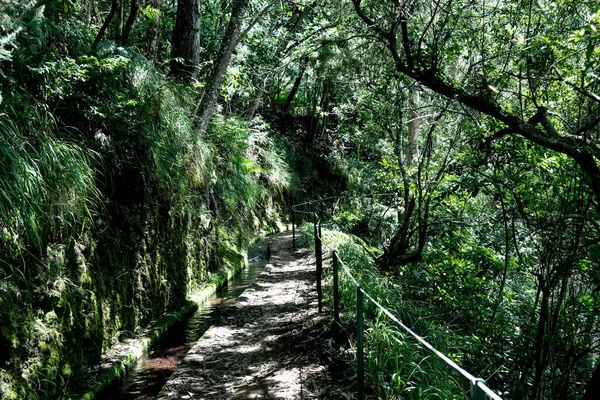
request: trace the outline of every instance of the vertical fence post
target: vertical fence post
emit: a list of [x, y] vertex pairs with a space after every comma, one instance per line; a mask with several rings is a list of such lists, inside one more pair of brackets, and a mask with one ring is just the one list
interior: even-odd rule
[[318, 311], [322, 313], [322, 284], [321, 280], [322, 272], [322, 248], [321, 227], [321, 223], [319, 218], [317, 214], [315, 214], [315, 228], [314, 226], [315, 234], [315, 243], [316, 265], [316, 282], [317, 286], [318, 306]]
[[296, 246], [295, 245], [295, 240], [296, 236], [295, 231], [295, 211], [292, 205], [291, 217], [292, 223], [292, 231], [293, 235], [292, 244], [293, 249], [295, 250]]
[[471, 392], [471, 399], [474, 400], [486, 400], [487, 398], [487, 394], [481, 388], [477, 383], [481, 383], [486, 384], [485, 380], [484, 380], [480, 378], [477, 378], [472, 381]]
[[357, 330], [357, 373], [358, 395], [358, 400], [363, 400], [365, 396], [364, 389], [364, 332], [363, 309], [363, 293], [361, 287], [357, 286], [356, 296], [357, 298], [356, 302], [357, 316], [356, 320]]
[[338, 331], [341, 325], [339, 306], [339, 266], [338, 255], [337, 251], [333, 251], [333, 288], [334, 310], [334, 321], [335, 329], [336, 333]]
[[324, 212], [323, 205], [323, 201], [321, 198], [320, 203], [320, 214], [321, 218], [324, 218], [324, 214], [323, 210]]

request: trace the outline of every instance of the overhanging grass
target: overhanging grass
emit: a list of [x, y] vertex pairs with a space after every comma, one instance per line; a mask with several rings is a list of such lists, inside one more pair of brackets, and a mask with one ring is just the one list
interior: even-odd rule
[[[193, 299], [201, 302], [239, 271], [245, 259], [230, 248], [243, 249], [260, 231], [281, 229], [281, 218], [291, 173], [284, 154], [266, 123], [250, 124], [235, 116], [216, 117], [211, 134], [201, 136], [194, 130], [192, 91], [173, 84], [143, 58], [126, 49], [107, 47], [94, 54], [58, 57], [44, 61], [30, 72], [40, 87], [31, 87], [32, 92], [3, 99], [0, 109], [0, 197], [0, 315], [6, 315], [0, 334], [11, 347], [0, 356], [0, 396], [24, 397], [27, 392], [44, 399], [63, 396], [68, 384], [75, 390], [82, 376], [122, 332], [140, 332], [149, 322], [182, 305], [189, 291]], [[131, 356], [119, 361], [106, 380], [117, 379], [151, 343], [136, 346]], [[39, 331], [58, 332], [48, 346], [32, 331], [40, 325]], [[51, 249], [65, 249], [51, 266]]]
[[[365, 374], [370, 386], [377, 398], [430, 399], [467, 399], [468, 382], [428, 350], [424, 348], [385, 315], [371, 302], [365, 299], [364, 307], [365, 325], [365, 355], [366, 359]], [[393, 314], [423, 337], [439, 350], [454, 357], [460, 358], [462, 352], [453, 345], [453, 334], [445, 324], [434, 322], [421, 323], [420, 319], [430, 314], [431, 310], [422, 309], [417, 305], [403, 299], [398, 285], [377, 270], [372, 256], [378, 254], [378, 250], [368, 247], [365, 242], [355, 236], [322, 227], [324, 259], [331, 258], [331, 249], [335, 249], [354, 277], [365, 291]], [[354, 326], [356, 315], [356, 286], [340, 268], [340, 295], [342, 324], [350, 335], [355, 335]], [[313, 225], [305, 222], [301, 227], [301, 236], [297, 243], [314, 249]], [[326, 285], [325, 304], [332, 304], [332, 271], [330, 267], [324, 274]]]

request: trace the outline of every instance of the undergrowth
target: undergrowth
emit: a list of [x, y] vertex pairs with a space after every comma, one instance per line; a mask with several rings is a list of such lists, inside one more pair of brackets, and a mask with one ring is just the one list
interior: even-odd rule
[[[365, 326], [365, 338], [366, 378], [376, 398], [429, 399], [468, 399], [468, 382], [393, 322], [371, 302], [365, 298], [364, 308]], [[327, 290], [324, 294], [324, 302], [332, 307], [333, 302], [332, 285], [331, 250], [337, 250], [340, 258], [348, 270], [366, 292], [401, 321], [439, 350], [459, 362], [463, 352], [452, 343], [456, 341], [449, 327], [442, 321], [436, 320], [431, 311], [404, 299], [400, 287], [375, 267], [374, 258], [381, 252], [377, 248], [369, 247], [365, 241], [355, 236], [341, 232], [334, 227], [323, 227], [322, 232], [324, 251], [324, 277]], [[356, 287], [343, 267], [340, 267], [340, 299], [342, 324], [347, 334], [355, 339], [356, 299]], [[313, 225], [305, 222], [300, 228], [301, 234], [297, 242], [298, 246], [314, 247]]]
[[[288, 167], [285, 143], [275, 137], [267, 124], [257, 119], [250, 123], [234, 115], [217, 115], [207, 135], [197, 133], [194, 118], [194, 89], [173, 83], [143, 57], [128, 49], [105, 44], [96, 52], [90, 51], [85, 28], [51, 24], [40, 7], [15, 3], [8, 10], [14, 24], [0, 33], [0, 61], [12, 60], [0, 75], [0, 268], [0, 397], [4, 399], [52, 399], [85, 389], [81, 378], [115, 341], [137, 334], [158, 318], [185, 305], [187, 295], [244, 261], [243, 253], [255, 236], [281, 229], [286, 194], [295, 173]], [[41, 38], [46, 31], [52, 39], [33, 45], [36, 34]]]
[[[315, 181], [324, 187], [340, 188], [346, 179], [313, 149], [305, 149], [295, 135], [278, 132], [259, 116], [250, 122], [234, 114], [215, 114], [208, 132], [199, 134], [195, 115], [202, 85], [182, 85], [168, 78], [160, 59], [147, 59], [138, 47], [122, 47], [103, 39], [94, 50], [92, 46], [103, 15], [87, 15], [87, 22], [74, 2], [50, 0], [4, 0], [0, 16], [0, 399], [50, 399], [64, 397], [66, 392], [83, 393], [86, 383], [83, 378], [115, 342], [136, 335], [157, 320], [185, 305], [187, 296], [244, 263], [244, 251], [255, 237], [280, 230], [287, 218], [290, 200], [310, 194], [302, 185]], [[110, 4], [98, 4], [99, 11]], [[161, 11], [174, 12], [174, 6]]]

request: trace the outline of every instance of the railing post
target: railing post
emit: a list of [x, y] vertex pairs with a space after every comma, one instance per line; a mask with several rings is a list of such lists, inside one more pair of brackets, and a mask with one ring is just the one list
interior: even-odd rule
[[478, 384], [478, 383], [482, 382], [480, 383], [486, 384], [485, 380], [484, 380], [480, 378], [476, 378], [470, 383], [472, 383], [471, 390], [471, 399], [474, 400], [484, 400], [488, 399], [486, 394], [483, 390]]
[[314, 226], [315, 236], [315, 244], [316, 266], [316, 279], [318, 302], [318, 310], [321, 314], [322, 310], [322, 284], [321, 280], [322, 270], [322, 248], [321, 227], [321, 223], [316, 213], [315, 215], [315, 222]]
[[296, 249], [295, 242], [296, 235], [295, 230], [295, 211], [292, 204], [291, 216], [292, 224], [292, 234], [293, 232], [292, 246], [294, 250]]
[[323, 204], [323, 200], [321, 198], [320, 203], [320, 215], [322, 219], [324, 216]]
[[357, 327], [357, 373], [358, 395], [358, 400], [364, 400], [365, 395], [364, 384], [364, 332], [363, 309], [363, 293], [361, 287], [357, 286], [356, 296], [357, 294], [357, 305], [356, 303], [357, 315], [356, 321]]
[[339, 330], [341, 323], [339, 307], [339, 266], [338, 255], [337, 251], [333, 251], [333, 288], [334, 310], [334, 319], [335, 331]]

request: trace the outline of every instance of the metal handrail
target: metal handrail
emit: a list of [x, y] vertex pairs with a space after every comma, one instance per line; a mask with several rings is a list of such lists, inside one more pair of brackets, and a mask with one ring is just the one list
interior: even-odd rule
[[323, 201], [330, 200], [336, 198], [335, 196], [332, 196], [328, 197], [315, 200], [308, 201], [306, 202], [293, 205], [292, 204], [292, 209], [297, 212], [307, 213], [308, 212], [300, 211], [296, 210], [296, 207], [298, 207], [306, 205], [315, 203], [319, 203]]
[[[298, 210], [298, 208], [304, 206], [313, 204], [318, 203], [322, 204], [325, 201], [336, 199], [340, 199], [343, 197], [350, 197], [348, 193], [345, 193], [339, 196], [331, 196], [308, 201], [291, 205], [291, 218], [293, 235], [292, 242], [293, 247], [295, 250], [296, 234], [295, 236], [296, 227], [295, 214], [311, 215], [320, 222], [320, 218], [317, 212], [313, 210], [311, 211]], [[376, 197], [397, 196], [397, 193], [374, 193], [364, 197], [363, 195], [362, 199], [372, 199]]]
[[[363, 342], [364, 338], [362, 310], [364, 297], [370, 301], [395, 323], [425, 347], [471, 382], [471, 400], [484, 400], [488, 397], [494, 400], [501, 400], [503, 399], [490, 389], [482, 378], [478, 378], [468, 372], [447, 356], [438, 350], [403, 323], [397, 317], [384, 307], [363, 289], [358, 281], [352, 274], [349, 268], [339, 256], [338, 251], [325, 244], [325, 247], [331, 250], [333, 254], [334, 292], [334, 317], [336, 324], [340, 325], [339, 306], [339, 290], [338, 263], [341, 267], [357, 289], [357, 360], [358, 396], [360, 400], [364, 399], [364, 365]], [[292, 220], [294, 225], [294, 213], [313, 214], [314, 219], [315, 250], [317, 257], [317, 284], [319, 312], [322, 312], [321, 275], [322, 269], [322, 255], [323, 239], [321, 233], [321, 219], [317, 212], [296, 210], [297, 207], [332, 199], [333, 197], [309, 201], [292, 206]], [[293, 225], [294, 234], [293, 240], [295, 248], [295, 226]]]

